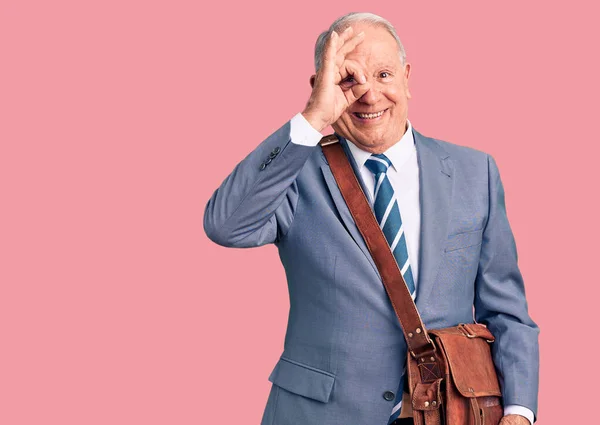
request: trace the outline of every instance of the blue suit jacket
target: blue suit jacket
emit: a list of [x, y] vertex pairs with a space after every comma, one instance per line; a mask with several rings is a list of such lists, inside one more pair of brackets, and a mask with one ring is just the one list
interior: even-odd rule
[[[387, 391], [397, 392], [407, 352], [403, 334], [375, 265], [337, 186], [320, 146], [305, 146], [291, 143], [289, 120], [241, 161], [213, 194], [205, 208], [204, 227], [209, 238], [219, 245], [244, 248], [275, 244], [286, 273], [290, 299], [290, 311], [283, 353], [269, 377], [272, 384], [261, 425], [369, 425], [386, 424], [393, 405], [382, 396]], [[537, 415], [538, 373], [539, 369], [538, 328], [529, 316], [522, 277], [518, 267], [516, 246], [506, 213], [502, 182], [494, 159], [484, 152], [424, 136], [413, 128], [419, 168], [421, 222], [419, 275], [416, 303], [426, 327], [433, 329], [475, 322], [485, 323], [497, 338], [491, 349], [501, 384], [504, 405], [515, 404], [527, 407]], [[360, 182], [364, 185], [346, 141], [341, 140]]]

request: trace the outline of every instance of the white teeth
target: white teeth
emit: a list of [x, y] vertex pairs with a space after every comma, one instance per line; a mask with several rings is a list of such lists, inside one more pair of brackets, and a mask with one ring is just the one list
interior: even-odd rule
[[376, 118], [382, 115], [385, 111], [386, 110], [375, 113], [366, 113], [368, 114], [362, 113], [356, 113], [357, 116], [364, 119], [371, 119]]

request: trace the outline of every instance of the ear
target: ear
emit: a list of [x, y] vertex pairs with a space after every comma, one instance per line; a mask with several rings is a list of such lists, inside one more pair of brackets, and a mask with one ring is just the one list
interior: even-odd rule
[[403, 74], [404, 79], [405, 91], [406, 96], [408, 99], [412, 98], [408, 86], [409, 76], [410, 78], [411, 67], [410, 63], [406, 63], [405, 67], [404, 68], [404, 76]]
[[313, 74], [310, 78], [309, 83], [310, 81], [311, 88], [314, 88], [315, 78], [316, 78], [316, 74]]

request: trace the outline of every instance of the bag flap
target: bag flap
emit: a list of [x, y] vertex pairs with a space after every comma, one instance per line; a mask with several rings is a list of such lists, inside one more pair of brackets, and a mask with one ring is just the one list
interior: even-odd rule
[[441, 344], [447, 356], [451, 375], [455, 385], [460, 393], [466, 397], [501, 396], [500, 388], [492, 358], [489, 344], [486, 337], [468, 337], [460, 333], [438, 333], [434, 331], [430, 331]]
[[281, 357], [269, 377], [269, 381], [291, 392], [326, 403], [329, 399], [336, 376], [330, 373], [284, 357]]

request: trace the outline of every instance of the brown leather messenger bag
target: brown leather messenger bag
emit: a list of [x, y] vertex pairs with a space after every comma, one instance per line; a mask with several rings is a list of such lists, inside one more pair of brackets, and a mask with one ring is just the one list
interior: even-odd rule
[[489, 345], [494, 341], [494, 337], [485, 325], [477, 323], [466, 324], [435, 330], [427, 330], [424, 325], [384, 235], [375, 217], [372, 209], [357, 179], [347, 156], [336, 135], [328, 135], [319, 142], [344, 199], [369, 250], [380, 274], [387, 293], [398, 318], [408, 346], [407, 364], [410, 399], [412, 403], [414, 425], [498, 425], [503, 415], [501, 393]]

